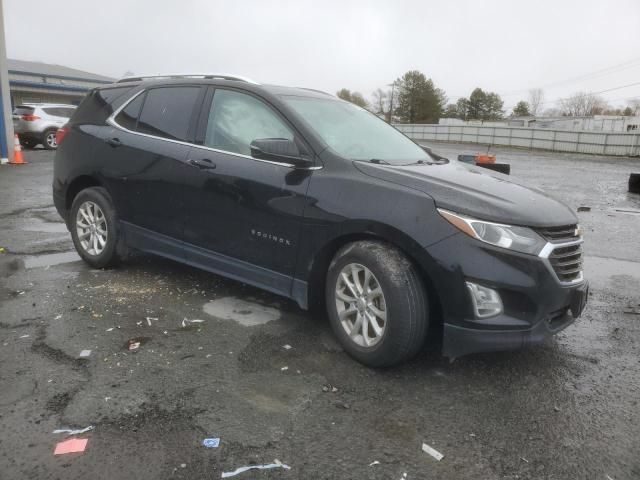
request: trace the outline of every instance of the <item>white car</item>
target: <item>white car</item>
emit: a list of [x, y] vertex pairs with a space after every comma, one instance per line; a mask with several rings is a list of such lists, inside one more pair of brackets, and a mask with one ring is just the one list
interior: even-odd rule
[[76, 106], [61, 104], [30, 103], [16, 106], [13, 111], [13, 118], [14, 130], [18, 135], [22, 146], [28, 148], [32, 148], [41, 143], [46, 149], [52, 150], [57, 148], [56, 135], [57, 130], [64, 125], [75, 112]]

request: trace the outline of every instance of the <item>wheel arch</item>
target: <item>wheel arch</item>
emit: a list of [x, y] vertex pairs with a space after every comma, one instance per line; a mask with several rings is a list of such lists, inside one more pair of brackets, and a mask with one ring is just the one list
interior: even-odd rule
[[65, 204], [66, 219], [68, 224], [68, 218], [71, 207], [76, 196], [84, 189], [92, 187], [105, 187], [96, 177], [89, 175], [80, 175], [70, 182], [65, 193]]
[[314, 255], [310, 268], [307, 285], [307, 297], [309, 309], [316, 312], [324, 312], [325, 284], [326, 275], [330, 264], [335, 255], [343, 246], [357, 241], [372, 240], [388, 244], [398, 249], [415, 265], [426, 288], [428, 297], [430, 321], [428, 339], [441, 341], [443, 320], [441, 302], [439, 295], [426, 265], [432, 261], [424, 249], [406, 234], [390, 226], [379, 224], [368, 224], [367, 228], [362, 229], [353, 228], [353, 230], [344, 232], [330, 240]]

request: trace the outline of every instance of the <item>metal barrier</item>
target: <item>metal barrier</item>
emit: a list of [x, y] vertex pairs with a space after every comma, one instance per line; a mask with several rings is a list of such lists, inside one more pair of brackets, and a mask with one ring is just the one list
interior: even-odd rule
[[394, 124], [396, 128], [414, 140], [459, 143], [470, 143], [486, 145], [509, 146], [532, 149], [537, 149], [571, 153], [581, 153], [620, 156], [640, 156], [640, 133], [630, 133], [557, 130], [534, 128], [498, 126], [441, 125], [433, 124]]

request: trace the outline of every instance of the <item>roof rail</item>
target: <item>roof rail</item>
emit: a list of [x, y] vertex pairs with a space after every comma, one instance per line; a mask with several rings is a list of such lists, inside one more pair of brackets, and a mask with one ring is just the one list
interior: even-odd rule
[[149, 79], [167, 79], [192, 78], [215, 79], [238, 81], [249, 83], [258, 85], [258, 83], [246, 77], [236, 75], [221, 73], [195, 73], [191, 74], [167, 74], [145, 75], [140, 75], [120, 78], [114, 83], [121, 83], [135, 81], [141, 81]]
[[301, 87], [302, 90], [312, 91], [313, 92], [322, 94], [333, 97], [335, 96], [327, 92], [321, 90], [310, 88]]

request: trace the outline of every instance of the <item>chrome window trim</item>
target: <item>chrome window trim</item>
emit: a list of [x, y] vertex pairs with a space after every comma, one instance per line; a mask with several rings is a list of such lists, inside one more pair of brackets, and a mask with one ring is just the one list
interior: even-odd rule
[[[279, 162], [261, 159], [257, 159], [251, 156], [217, 149], [203, 145], [161, 137], [144, 133], [132, 131], [118, 124], [115, 120], [117, 116], [123, 109], [140, 95], [149, 90], [143, 89], [135, 94], [114, 111], [106, 120], [108, 124], [118, 129], [126, 132], [132, 134], [173, 143], [197, 148], [218, 153], [221, 153], [251, 160], [256, 162], [260, 162], [289, 168], [299, 170], [314, 171], [324, 168], [320, 165], [308, 167], [300, 167], [293, 164], [283, 162]], [[166, 87], [171, 88], [175, 85], [169, 85]], [[163, 88], [161, 87], [153, 87], [156, 88]]]
[[[582, 244], [584, 241], [581, 236], [577, 239], [569, 242], [557, 243], [547, 242], [546, 244], [538, 255], [546, 266], [552, 273], [559, 283], [564, 286], [569, 286], [584, 282], [583, 270], [580, 271], [578, 276], [576, 279], [569, 281], [561, 281], [550, 262], [549, 258], [551, 254], [556, 248], [560, 248], [578, 245]], [[583, 261], [584, 255], [583, 251], [581, 254], [581, 262]]]

